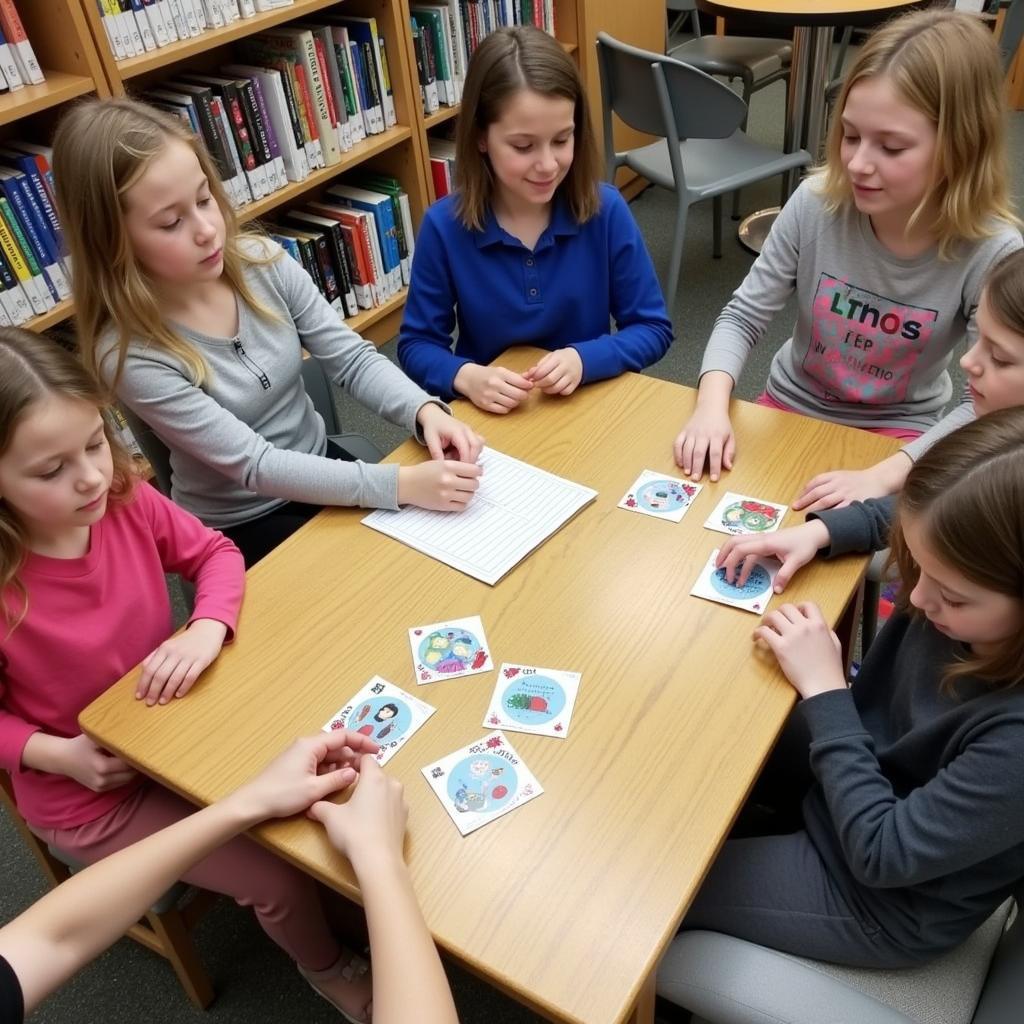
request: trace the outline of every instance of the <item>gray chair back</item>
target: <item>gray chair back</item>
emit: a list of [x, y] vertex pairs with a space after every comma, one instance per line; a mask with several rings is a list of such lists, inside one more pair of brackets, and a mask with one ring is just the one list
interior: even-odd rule
[[998, 42], [1002, 58], [1003, 72], [1007, 73], [1019, 46], [1024, 33], [1024, 0], [1011, 0], [1005, 16], [1001, 35]]
[[1024, 1006], [1024, 883], [1015, 894], [1016, 915], [1011, 925], [1002, 936], [991, 965], [971, 1024], [1001, 1024], [1020, 1019], [1021, 1011]]
[[123, 405], [121, 409], [130, 430], [153, 472], [153, 481], [162, 494], [170, 499], [171, 493], [171, 470], [169, 449], [148, 424]]

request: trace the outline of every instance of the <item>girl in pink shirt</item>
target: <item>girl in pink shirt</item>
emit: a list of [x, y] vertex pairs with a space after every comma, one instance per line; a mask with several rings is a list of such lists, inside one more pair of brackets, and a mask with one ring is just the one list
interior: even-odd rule
[[[111, 438], [102, 416], [104, 402], [99, 388], [74, 358], [50, 340], [9, 327], [0, 331], [0, 769], [11, 773], [19, 810], [37, 836], [89, 864], [192, 813], [195, 808], [96, 746], [77, 726], [78, 713], [115, 681], [142, 663], [135, 698], [155, 706], [184, 696], [234, 632], [244, 588], [243, 558], [231, 542], [135, 479], [129, 455]], [[370, 982], [363, 963], [342, 948], [327, 927], [314, 881], [243, 836], [226, 843], [185, 875], [184, 880], [253, 906], [266, 933], [296, 960], [305, 978], [351, 1022], [370, 1021]], [[164, 573], [178, 573], [195, 584], [195, 605], [186, 630], [175, 635]]]

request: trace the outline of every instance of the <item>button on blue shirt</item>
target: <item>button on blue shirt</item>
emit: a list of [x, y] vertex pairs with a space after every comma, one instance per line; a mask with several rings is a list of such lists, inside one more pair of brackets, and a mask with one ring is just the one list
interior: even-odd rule
[[[601, 184], [599, 213], [584, 224], [577, 224], [564, 200], [556, 198], [550, 223], [532, 251], [502, 229], [490, 210], [482, 231], [470, 231], [456, 219], [455, 196], [446, 197], [427, 209], [416, 243], [411, 280], [398, 347], [398, 357], [405, 372], [429, 392], [450, 399], [456, 397], [452, 381], [465, 362], [488, 364], [513, 345], [530, 345], [550, 350], [572, 346], [582, 358], [584, 383], [643, 369], [663, 357], [674, 335], [648, 251], [627, 205], [615, 187]], [[458, 339], [452, 352], [452, 334], [457, 323]], [[617, 331], [609, 330], [613, 318]]]

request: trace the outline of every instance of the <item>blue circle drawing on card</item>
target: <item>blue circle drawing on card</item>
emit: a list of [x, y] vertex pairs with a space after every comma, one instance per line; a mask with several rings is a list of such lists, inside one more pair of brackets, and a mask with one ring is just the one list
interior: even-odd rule
[[638, 488], [636, 498], [638, 505], [644, 510], [658, 514], [667, 514], [688, 506], [695, 490], [692, 486], [682, 484], [677, 481], [665, 479], [650, 481]]
[[728, 598], [746, 600], [753, 599], [769, 591], [771, 584], [770, 574], [761, 566], [755, 566], [745, 584], [741, 587], [727, 581], [725, 568], [719, 568], [711, 575], [710, 580], [712, 587], [720, 594]]
[[560, 683], [549, 677], [542, 675], [523, 675], [515, 679], [504, 691], [501, 698], [501, 708], [506, 715], [517, 723], [530, 726], [545, 725], [561, 714], [566, 704], [566, 695]]
[[421, 642], [418, 649], [418, 656], [423, 665], [435, 672], [442, 673], [460, 673], [471, 667], [481, 645], [473, 633], [461, 628], [442, 628], [430, 632]]
[[360, 733], [379, 743], [393, 743], [410, 728], [412, 721], [412, 714], [407, 704], [401, 699], [391, 696], [370, 697], [357, 703], [349, 714], [345, 727]]
[[466, 757], [453, 768], [449, 775], [447, 793], [456, 811], [464, 813], [493, 813], [508, 805], [517, 791], [517, 774], [514, 768], [500, 757], [485, 752]]

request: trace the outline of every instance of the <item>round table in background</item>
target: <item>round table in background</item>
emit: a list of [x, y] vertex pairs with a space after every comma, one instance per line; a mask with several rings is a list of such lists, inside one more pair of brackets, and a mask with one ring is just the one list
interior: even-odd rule
[[[801, 148], [806, 149], [815, 161], [819, 160], [825, 131], [826, 103], [832, 35], [835, 26], [869, 27], [922, 4], [920, 0], [697, 0], [700, 10], [726, 19], [740, 15], [754, 16], [767, 25], [793, 29], [793, 51], [784, 147], [786, 152]], [[753, 252], [759, 252], [778, 212], [778, 207], [756, 212], [745, 219], [739, 229], [740, 241]]]

